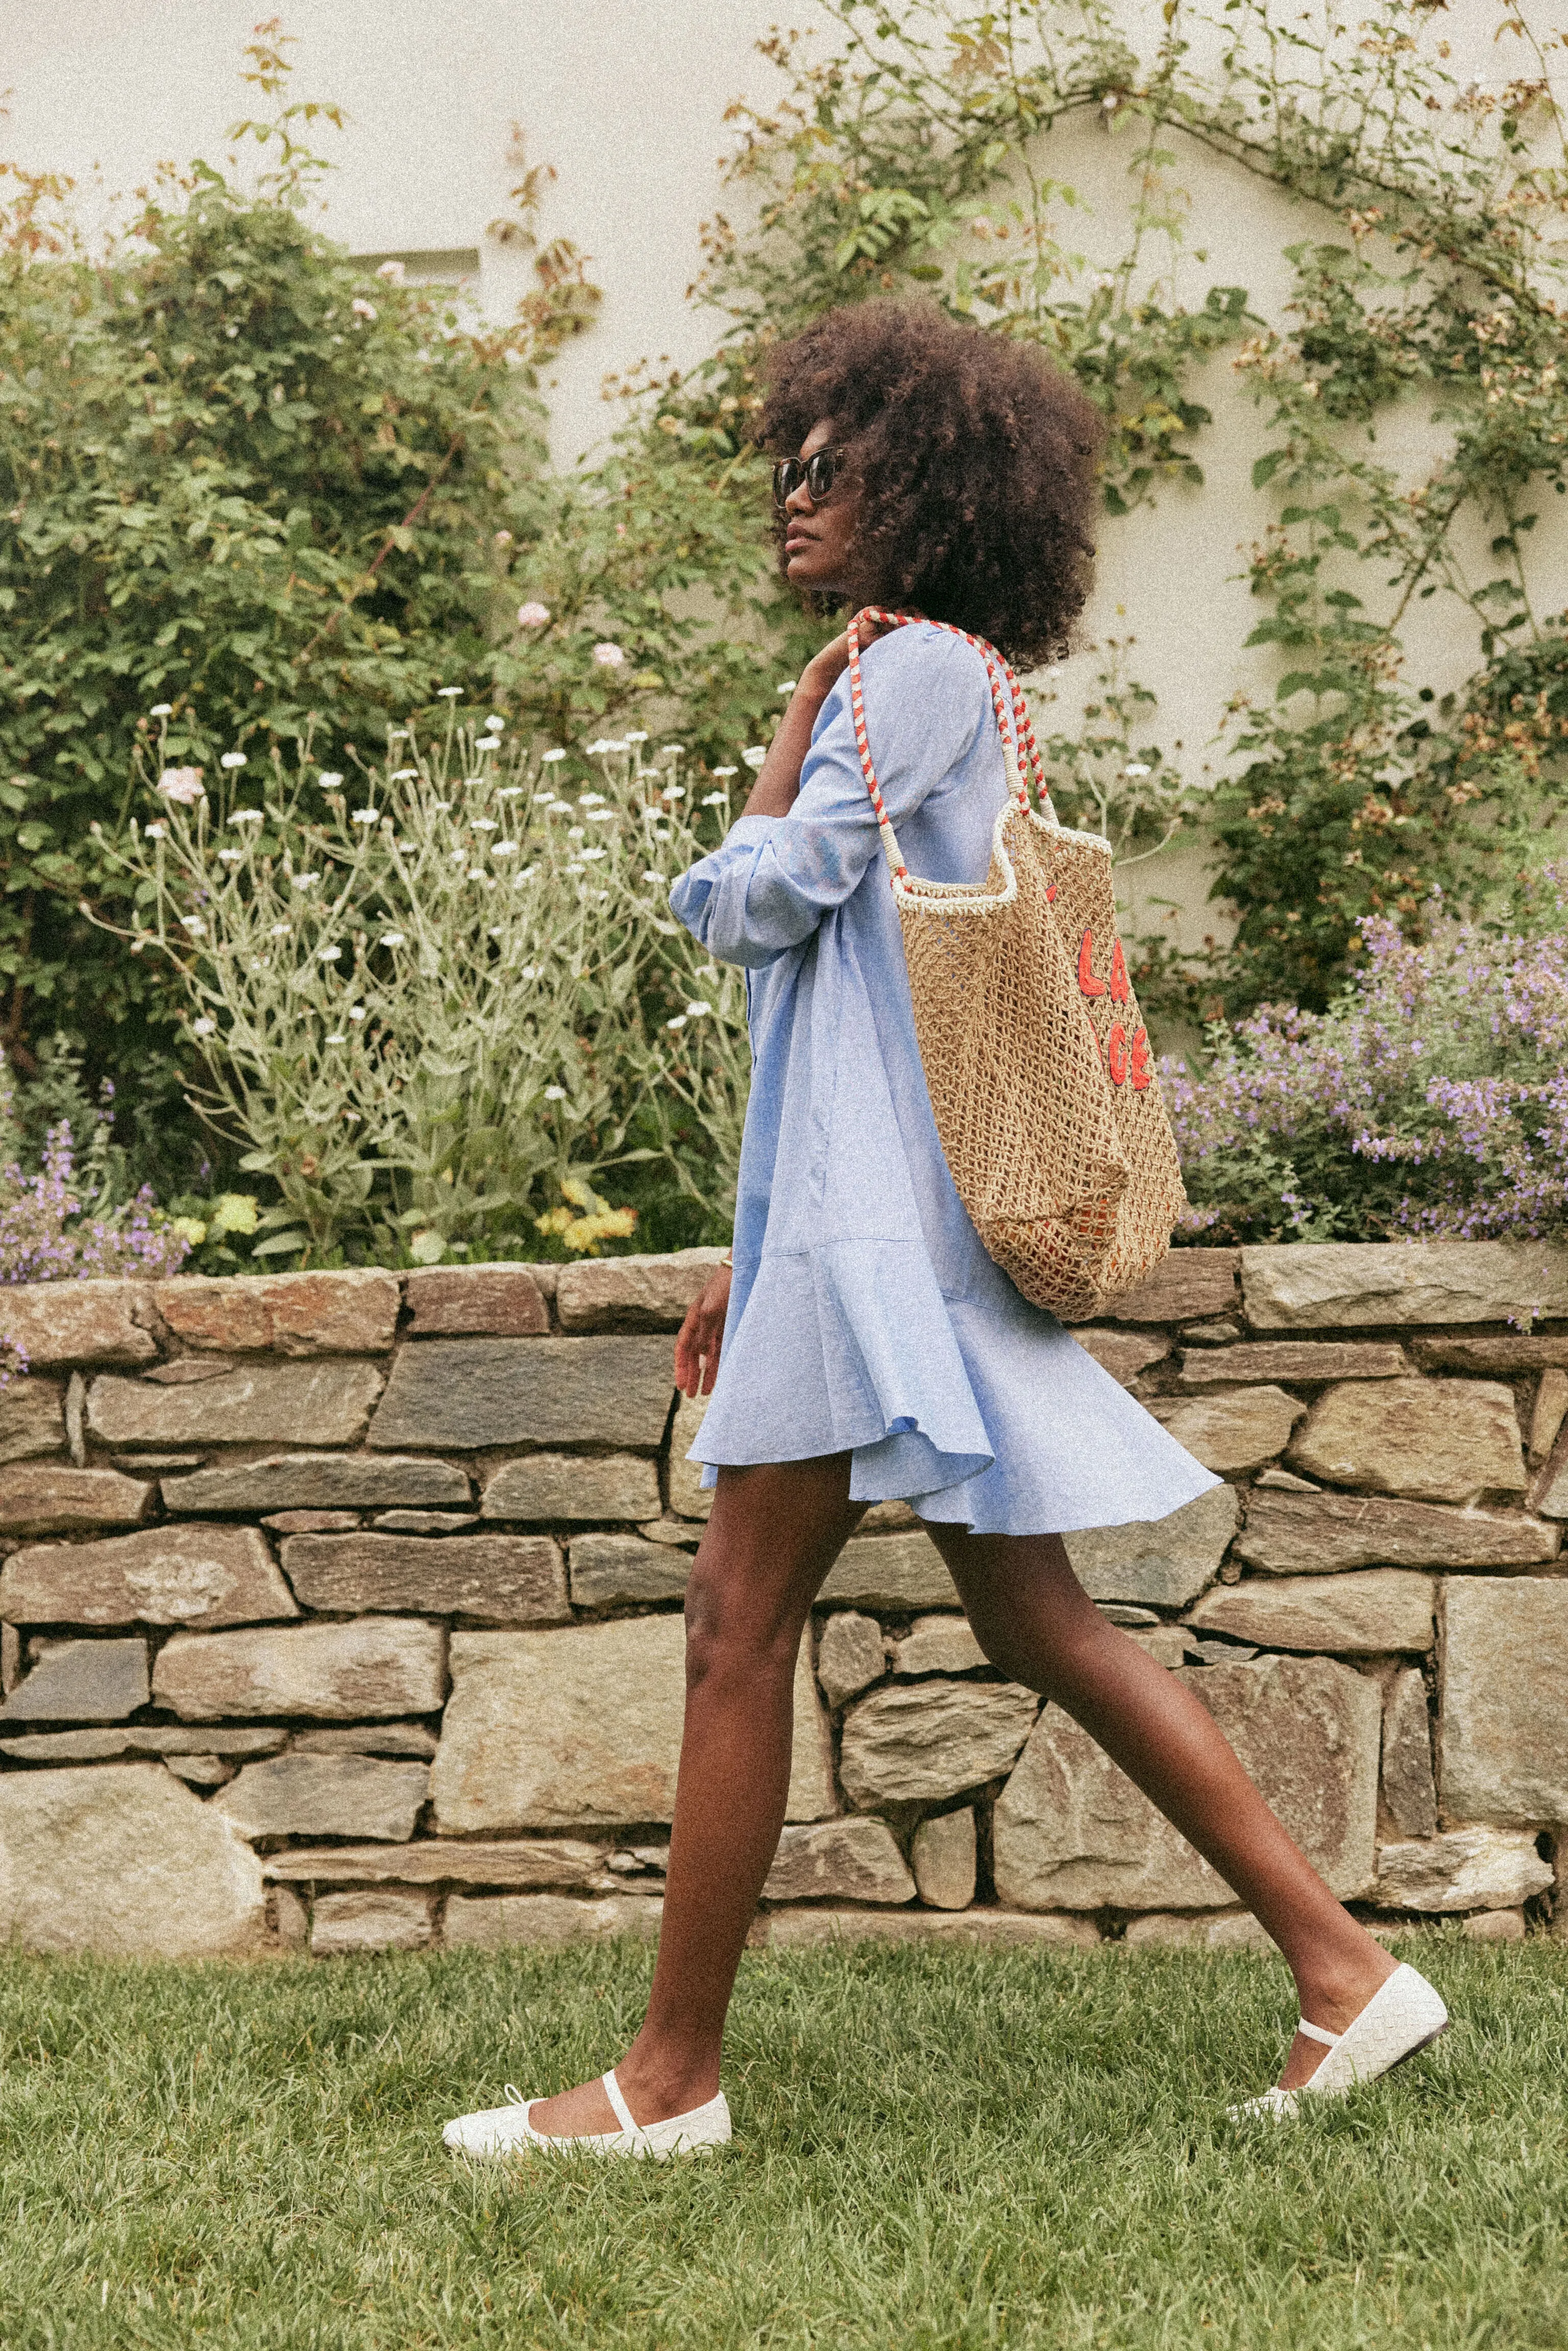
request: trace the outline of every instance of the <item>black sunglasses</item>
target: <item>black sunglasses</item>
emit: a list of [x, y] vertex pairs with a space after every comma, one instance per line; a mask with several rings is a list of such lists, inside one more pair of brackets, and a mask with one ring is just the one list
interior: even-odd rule
[[773, 473], [773, 491], [775, 502], [780, 507], [804, 483], [814, 504], [821, 504], [831, 492], [840, 463], [838, 453], [830, 447], [818, 452], [806, 461], [794, 456], [776, 463]]

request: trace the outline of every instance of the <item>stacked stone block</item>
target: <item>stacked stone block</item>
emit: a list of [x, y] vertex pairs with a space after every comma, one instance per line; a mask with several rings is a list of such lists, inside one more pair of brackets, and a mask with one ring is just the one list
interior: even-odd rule
[[[715, 1252], [549, 1269], [519, 1266], [50, 1285], [5, 1291], [0, 1324], [26, 1346], [32, 1370], [0, 1393], [0, 1935], [33, 1949], [188, 1955], [475, 1946], [657, 1931], [682, 1722], [684, 1586], [711, 1500], [685, 1456], [701, 1412], [673, 1391], [670, 1339]], [[1568, 1812], [1568, 1583], [1558, 1558], [1568, 1502], [1568, 1251], [1488, 1243], [1182, 1251], [1082, 1343], [1225, 1482], [1164, 1522], [1070, 1536], [1072, 1563], [1098, 1604], [1201, 1698], [1331, 1886], [1377, 1920], [1463, 1917], [1472, 1933], [1508, 1939], [1551, 1917], [1556, 1838]], [[936, 1548], [902, 1504], [872, 1510], [825, 1583], [798, 1662], [789, 1818], [755, 1939], [792, 1946], [848, 1935], [1024, 1944], [1178, 1941], [1221, 1949], [1258, 1938], [1226, 1886], [1067, 1716], [987, 1665]]]

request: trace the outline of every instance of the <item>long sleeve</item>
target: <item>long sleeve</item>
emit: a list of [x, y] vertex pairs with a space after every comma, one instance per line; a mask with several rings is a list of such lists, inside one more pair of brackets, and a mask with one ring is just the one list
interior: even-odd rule
[[[678, 917], [719, 960], [758, 969], [809, 937], [825, 914], [849, 898], [882, 850], [878, 828], [856, 750], [847, 675], [840, 680], [819, 714], [795, 805], [784, 818], [743, 816], [719, 847], [676, 881], [670, 902]], [[994, 725], [984, 666], [971, 647], [945, 632], [915, 624], [879, 641], [862, 656], [868, 732], [883, 801], [895, 827], [938, 790], [972, 747], [979, 729]]]

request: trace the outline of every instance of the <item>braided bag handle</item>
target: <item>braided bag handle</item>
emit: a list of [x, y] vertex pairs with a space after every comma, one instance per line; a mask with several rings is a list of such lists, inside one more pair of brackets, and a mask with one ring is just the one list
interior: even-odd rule
[[[987, 668], [995, 717], [1005, 748], [1009, 744], [1001, 679], [1005, 677], [1009, 690], [1014, 740], [1022, 754], [1018, 771], [1018, 800], [1026, 815], [1032, 813], [1025, 771], [1032, 780], [1045, 821], [1055, 822], [1041, 759], [1023, 692], [1009, 663], [986, 641], [950, 623], [934, 622], [927, 623], [962, 639], [978, 652]], [[890, 629], [908, 625], [925, 617], [867, 606], [852, 617], [847, 629], [852, 715], [858, 754], [890, 869], [898, 882], [910, 880], [881, 792], [869, 744], [861, 664], [861, 629], [868, 621]]]

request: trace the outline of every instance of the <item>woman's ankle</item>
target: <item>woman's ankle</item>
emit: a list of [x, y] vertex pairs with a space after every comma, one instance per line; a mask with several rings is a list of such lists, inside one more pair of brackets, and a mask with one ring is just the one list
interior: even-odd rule
[[635, 2112], [642, 2104], [657, 2105], [661, 2119], [690, 2111], [712, 2099], [718, 2093], [720, 2079], [719, 2051], [709, 2048], [696, 2048], [648, 2036], [645, 2028], [615, 2068], [617, 2078]]
[[1396, 1971], [1397, 1963], [1379, 1942], [1356, 1923], [1357, 1935], [1317, 1949], [1292, 1968], [1302, 2016], [1331, 2029], [1343, 2030], [1385, 1980]]

